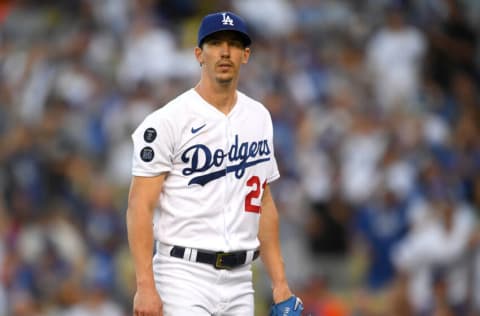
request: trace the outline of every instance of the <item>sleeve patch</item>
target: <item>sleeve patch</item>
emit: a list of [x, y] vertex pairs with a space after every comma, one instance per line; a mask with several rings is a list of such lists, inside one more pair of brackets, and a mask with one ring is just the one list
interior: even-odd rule
[[149, 162], [153, 160], [154, 156], [154, 150], [150, 147], [147, 146], [142, 149], [140, 153], [140, 158], [145, 162]]
[[146, 129], [143, 136], [144, 136], [144, 140], [148, 143], [149, 143], [153, 142], [156, 138], [157, 137], [157, 133], [155, 129], [150, 127]]

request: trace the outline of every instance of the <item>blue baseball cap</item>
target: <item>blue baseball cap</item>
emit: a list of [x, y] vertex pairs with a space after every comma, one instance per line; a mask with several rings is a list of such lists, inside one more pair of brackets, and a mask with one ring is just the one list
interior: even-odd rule
[[218, 12], [207, 15], [203, 18], [200, 26], [198, 32], [198, 39], [197, 43], [200, 48], [202, 44], [206, 37], [217, 32], [222, 31], [233, 31], [239, 33], [243, 41], [243, 43], [246, 47], [251, 44], [251, 40], [248, 34], [246, 24], [244, 20], [239, 16], [231, 12]]

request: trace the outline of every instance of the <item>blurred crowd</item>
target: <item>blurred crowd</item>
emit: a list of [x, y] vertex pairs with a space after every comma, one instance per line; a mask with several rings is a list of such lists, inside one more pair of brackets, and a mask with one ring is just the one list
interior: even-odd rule
[[[127, 245], [125, 213], [131, 170], [131, 133], [146, 115], [196, 83], [200, 73], [193, 54], [198, 24], [204, 14], [228, 9], [246, 18], [254, 42], [250, 61], [242, 70], [240, 90], [264, 103], [271, 110], [274, 126], [275, 150], [282, 176], [272, 187], [281, 216], [281, 239], [290, 286], [304, 300], [307, 316], [471, 316], [480, 314], [480, 2], [475, 0], [366, 0], [222, 0], [206, 1], [184, 0], [6, 0], [0, 1], [0, 316], [130, 316], [135, 287], [134, 272]], [[258, 316], [264, 316], [271, 298], [268, 279], [260, 263], [254, 266]]]

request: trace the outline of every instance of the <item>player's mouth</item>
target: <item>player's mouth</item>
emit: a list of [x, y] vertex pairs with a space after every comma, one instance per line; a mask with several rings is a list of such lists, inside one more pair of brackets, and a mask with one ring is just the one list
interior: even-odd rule
[[220, 63], [219, 65], [218, 63], [218, 68], [222, 71], [227, 71], [232, 68], [233, 68], [233, 65], [230, 63]]

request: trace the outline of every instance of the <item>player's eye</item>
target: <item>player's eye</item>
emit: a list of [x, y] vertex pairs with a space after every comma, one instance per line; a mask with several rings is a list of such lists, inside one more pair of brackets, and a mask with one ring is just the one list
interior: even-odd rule
[[243, 43], [241, 41], [237, 40], [230, 40], [229, 43], [230, 46], [237, 48], [243, 48]]
[[208, 44], [212, 46], [219, 46], [221, 43], [221, 41], [217, 39], [213, 39], [209, 41]]

